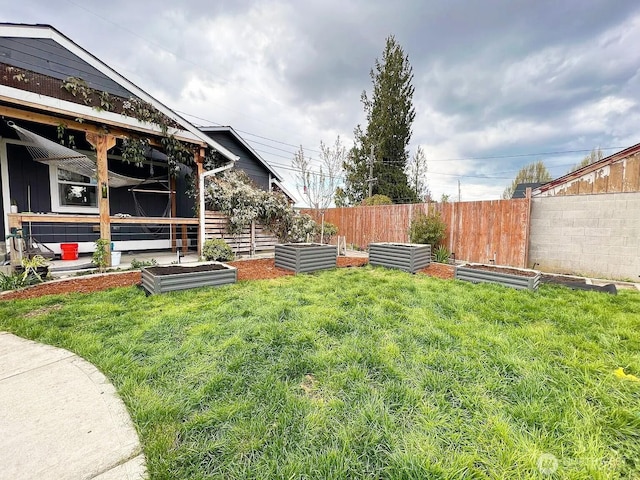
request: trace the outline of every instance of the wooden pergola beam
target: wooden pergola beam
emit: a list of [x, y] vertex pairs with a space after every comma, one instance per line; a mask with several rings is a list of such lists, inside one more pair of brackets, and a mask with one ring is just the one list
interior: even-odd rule
[[[53, 126], [63, 125], [68, 129], [100, 135], [107, 133], [117, 138], [123, 138], [131, 136], [132, 134], [142, 136], [148, 138], [151, 146], [162, 148], [161, 138], [162, 136], [161, 132], [140, 131], [133, 129], [128, 129], [110, 125], [106, 122], [102, 125], [97, 125], [93, 123], [89, 123], [91, 120], [81, 122], [76, 119], [79, 117], [69, 118], [68, 114], [61, 114], [65, 116], [57, 116], [53, 114], [34, 112], [4, 105], [0, 105], [0, 116], [4, 116], [19, 120], [21, 120]], [[194, 145], [203, 146], [198, 142], [184, 138], [180, 136], [175, 136], [179, 140]]]
[[[74, 119], [64, 118], [52, 115], [35, 112], [27, 111], [8, 106], [0, 105], [0, 115], [9, 117], [16, 119], [53, 126], [57, 126], [62, 123], [67, 128], [87, 133], [100, 134], [104, 134], [106, 130], [102, 127], [88, 123], [81, 123]], [[126, 131], [116, 128], [110, 129], [111, 134], [117, 137], [126, 135]]]

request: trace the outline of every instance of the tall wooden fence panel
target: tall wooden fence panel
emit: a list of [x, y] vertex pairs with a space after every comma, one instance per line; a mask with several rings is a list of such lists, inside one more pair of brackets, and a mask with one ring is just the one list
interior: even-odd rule
[[227, 232], [228, 221], [227, 217], [220, 212], [210, 211], [205, 211], [205, 240], [210, 239], [222, 239], [230, 245], [236, 254], [245, 255], [252, 255], [256, 253], [262, 253], [274, 250], [275, 244], [279, 243], [278, 239], [260, 224], [254, 223], [250, 226], [245, 228], [241, 234], [237, 235], [233, 235]]
[[[414, 204], [339, 208], [325, 210], [324, 220], [338, 226], [338, 235], [346, 237], [346, 242], [360, 248], [367, 248], [371, 242], [408, 242], [411, 220], [420, 213], [438, 211], [447, 226], [444, 244], [451, 251], [455, 253], [456, 259], [478, 262], [523, 267], [527, 267], [528, 241], [528, 230], [530, 210], [530, 199], [525, 199], [446, 203]], [[320, 212], [313, 210], [304, 210], [318, 221], [322, 218]]]

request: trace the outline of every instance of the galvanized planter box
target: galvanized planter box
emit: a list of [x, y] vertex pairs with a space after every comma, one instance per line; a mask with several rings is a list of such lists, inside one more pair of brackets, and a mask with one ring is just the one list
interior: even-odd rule
[[337, 264], [337, 247], [333, 245], [325, 245], [309, 243], [291, 243], [287, 244], [275, 244], [275, 266], [295, 271], [297, 273], [310, 272], [318, 270], [335, 268]]
[[[475, 264], [483, 269], [473, 268], [474, 264], [469, 265], [464, 265], [456, 266], [455, 271], [455, 278], [475, 283], [496, 283], [505, 286], [517, 289], [528, 289], [532, 291], [536, 291], [539, 285], [541, 276], [540, 272], [534, 270], [518, 269], [511, 267], [497, 267], [489, 265], [485, 265]], [[509, 270], [507, 272], [500, 270]], [[520, 275], [516, 272], [522, 272]]]
[[142, 269], [142, 287], [150, 293], [155, 294], [207, 286], [218, 286], [237, 282], [237, 268], [221, 263], [211, 263], [189, 266], [179, 265], [146, 267]]
[[369, 261], [370, 265], [401, 269], [410, 273], [415, 273], [429, 265], [431, 261], [431, 246], [427, 244], [395, 243], [371, 243], [369, 246]]

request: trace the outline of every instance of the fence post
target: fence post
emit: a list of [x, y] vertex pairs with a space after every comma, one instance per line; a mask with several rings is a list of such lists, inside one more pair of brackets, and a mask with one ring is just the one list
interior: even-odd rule
[[527, 201], [526, 212], [526, 220], [524, 244], [524, 263], [523, 268], [527, 268], [529, 261], [529, 249], [530, 233], [531, 217], [532, 195], [532, 188], [527, 186], [526, 190], [525, 197]]
[[255, 222], [256, 221], [252, 220], [250, 228], [250, 255], [252, 258], [255, 254], [256, 249], [255, 232]]

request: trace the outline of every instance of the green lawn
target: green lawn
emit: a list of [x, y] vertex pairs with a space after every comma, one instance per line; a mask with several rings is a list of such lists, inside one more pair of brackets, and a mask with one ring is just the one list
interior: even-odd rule
[[[364, 267], [148, 297], [138, 288], [117, 289], [100, 293], [0, 303], [0, 330], [72, 350], [100, 368], [118, 388], [140, 433], [152, 479], [251, 478], [316, 479], [543, 478], [640, 478], [640, 382], [615, 377], [617, 367], [640, 377], [640, 293], [624, 291], [617, 296], [545, 286], [536, 293], [436, 279], [377, 268]], [[552, 475], [541, 474], [537, 462], [545, 452], [558, 458], [558, 471]]]

